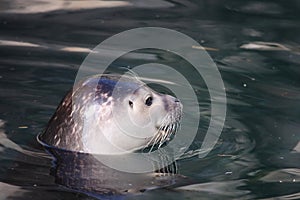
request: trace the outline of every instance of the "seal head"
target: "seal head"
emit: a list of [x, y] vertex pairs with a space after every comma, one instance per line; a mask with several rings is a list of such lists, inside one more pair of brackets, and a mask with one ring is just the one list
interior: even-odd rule
[[172, 137], [178, 129], [182, 113], [182, 105], [179, 100], [172, 96], [158, 93], [149, 88], [147, 85], [135, 77], [128, 76], [106, 75], [99, 75], [90, 78], [76, 85], [66, 96], [62, 101], [50, 121], [44, 133], [39, 136], [39, 140], [44, 144], [62, 149], [87, 153], [100, 154], [117, 154], [131, 152], [148, 147], [152, 149], [155, 144], [160, 147]]

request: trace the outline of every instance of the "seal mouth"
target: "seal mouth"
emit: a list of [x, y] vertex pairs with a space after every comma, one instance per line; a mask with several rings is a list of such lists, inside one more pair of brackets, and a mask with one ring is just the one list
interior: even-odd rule
[[179, 121], [175, 121], [175, 122], [167, 124], [165, 123], [160, 126], [156, 126], [157, 132], [153, 138], [148, 142], [145, 148], [150, 148], [149, 152], [151, 152], [154, 148], [158, 147], [156, 148], [158, 149], [168, 142], [173, 138], [180, 127], [180, 123]]

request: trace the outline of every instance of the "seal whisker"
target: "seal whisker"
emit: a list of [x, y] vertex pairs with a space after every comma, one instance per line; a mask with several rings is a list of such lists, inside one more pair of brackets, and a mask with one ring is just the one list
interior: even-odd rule
[[177, 133], [178, 129], [177, 127], [177, 123], [174, 123], [174, 133]]
[[159, 148], [164, 144], [164, 140], [162, 135], [161, 135], [158, 148]]
[[138, 81], [140, 81], [140, 78], [138, 74], [129, 68], [125, 68], [129, 71], [125, 73], [131, 76]]
[[167, 127], [164, 133], [161, 138], [159, 148], [167, 141], [167, 139], [171, 132], [170, 126], [167, 126]]
[[157, 142], [160, 142], [163, 136], [163, 132], [165, 132], [165, 127], [162, 127], [159, 129], [158, 140]]
[[168, 128], [163, 137], [162, 138], [163, 143], [164, 142], [168, 136], [170, 132], [170, 128], [169, 127], [171, 126], [168, 126]]
[[[145, 148], [150, 146], [151, 144], [150, 153], [154, 148], [157, 143], [158, 144], [158, 148], [162, 147], [164, 143], [170, 140], [171, 136], [177, 132], [180, 124], [179, 123], [174, 114], [168, 114], [163, 118], [162, 123], [158, 129], [157, 133], [156, 134], [147, 144]], [[171, 120], [171, 124], [170, 122]]]
[[153, 137], [147, 145], [148, 147], [151, 143], [151, 147], [149, 153], [152, 151], [156, 143], [157, 145], [160, 140], [161, 136], [161, 126], [158, 130], [157, 134]]
[[151, 140], [147, 143], [143, 149], [144, 150], [151, 145], [150, 151], [148, 152], [151, 152], [155, 143], [154, 141], [156, 140], [157, 134], [155, 136], [151, 138]]
[[153, 149], [156, 143], [157, 144], [158, 144], [160, 140], [161, 136], [161, 134], [159, 133], [154, 141], [154, 143], [153, 143], [151, 148], [150, 151], [150, 153]]

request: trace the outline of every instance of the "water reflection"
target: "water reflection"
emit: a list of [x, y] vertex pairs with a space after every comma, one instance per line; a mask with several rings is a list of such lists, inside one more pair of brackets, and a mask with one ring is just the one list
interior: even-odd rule
[[[172, 185], [181, 180], [185, 179], [171, 171], [177, 170], [172, 165], [158, 172], [148, 173], [129, 173], [116, 170], [100, 162], [104, 158], [100, 158], [87, 154], [65, 151], [52, 148], [47, 148], [50, 153], [55, 157], [55, 164], [52, 169], [52, 174], [55, 178], [56, 183], [78, 191], [106, 195], [121, 195], [133, 193], [139, 193], [157, 188], [164, 187]], [[108, 156], [107, 159], [114, 159], [123, 160], [125, 155], [120, 156]], [[154, 166], [157, 163], [153, 163]]]
[[61, 10], [67, 10], [71, 11], [91, 9], [107, 8], [126, 7], [130, 7], [153, 8], [158, 8], [171, 7], [174, 5], [169, 2], [161, 0], [149, 0], [145, 2], [135, 0], [125, 1], [110, 1], [100, 0], [94, 1], [96, 0], [79, 1], [57, 0], [51, 0], [53, 1], [45, 0], [29, 0], [25, 2], [21, 0], [12, 0], [3, 3], [1, 7], [0, 11], [8, 13], [28, 14], [49, 12]]
[[222, 195], [222, 198], [238, 198], [249, 199], [254, 197], [250, 194], [250, 191], [244, 190], [239, 190], [238, 188], [246, 185], [246, 181], [244, 180], [234, 180], [232, 181], [220, 182], [216, 181], [212, 181], [208, 183], [206, 183], [191, 185], [177, 188], [176, 190], [185, 192], [184, 193], [184, 197], [186, 198], [190, 197], [191, 198], [195, 198], [192, 192], [197, 192], [197, 196], [202, 199], [201, 196], [205, 196], [210, 195], [210, 199], [217, 199], [221, 197]]

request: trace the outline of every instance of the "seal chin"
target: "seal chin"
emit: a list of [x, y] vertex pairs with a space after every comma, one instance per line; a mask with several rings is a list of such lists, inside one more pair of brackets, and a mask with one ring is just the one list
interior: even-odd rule
[[147, 144], [145, 148], [150, 148], [150, 152], [152, 151], [154, 147], [160, 148], [162, 146], [172, 139], [174, 137], [180, 126], [179, 120], [178, 122], [171, 123], [169, 124], [165, 124], [161, 126], [157, 126], [156, 129], [157, 129], [157, 133], [155, 135]]

